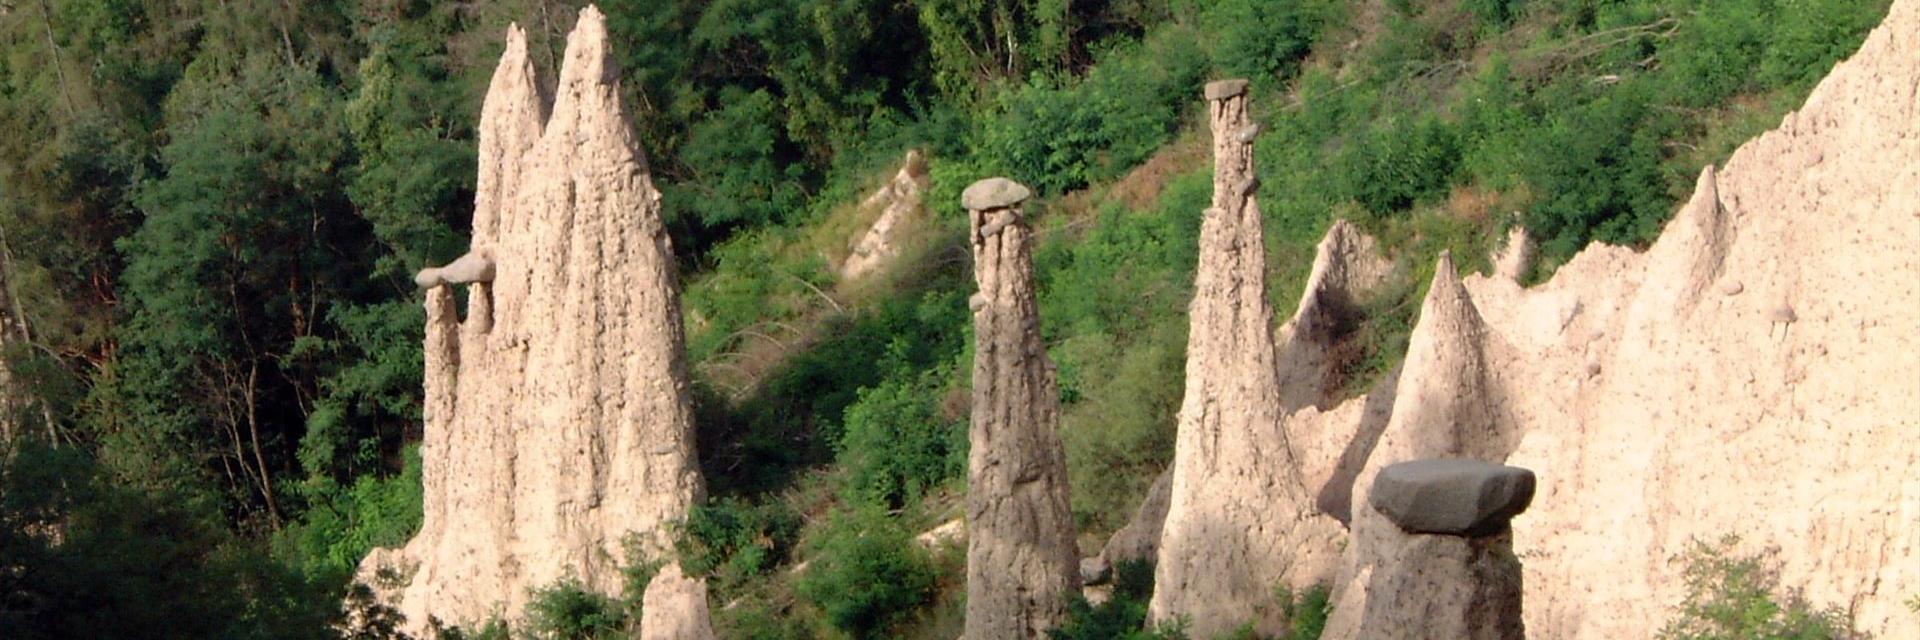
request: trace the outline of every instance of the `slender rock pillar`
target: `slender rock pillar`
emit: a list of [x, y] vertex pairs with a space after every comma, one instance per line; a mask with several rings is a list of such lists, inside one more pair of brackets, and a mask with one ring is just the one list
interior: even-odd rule
[[965, 637], [974, 640], [1042, 638], [1065, 616], [1067, 600], [1080, 586], [1064, 452], [1058, 433], [1060, 407], [1055, 368], [1047, 357], [1039, 329], [1032, 262], [1032, 233], [1022, 218], [1021, 203], [1030, 195], [1027, 188], [1004, 178], [990, 178], [971, 185], [963, 194], [963, 203], [970, 213], [972, 246], [979, 292], [970, 300], [976, 329], [969, 467], [967, 603]]
[[1267, 297], [1267, 267], [1261, 214], [1255, 197], [1259, 184], [1253, 165], [1253, 143], [1260, 130], [1249, 118], [1245, 79], [1211, 82], [1205, 90], [1212, 127], [1215, 165], [1213, 202], [1203, 221], [1190, 322], [1185, 394], [1179, 415], [1170, 507], [1161, 537], [1150, 617], [1155, 620], [1189, 619], [1194, 637], [1213, 637], [1252, 621], [1260, 634], [1283, 632], [1287, 616], [1272, 597], [1276, 583], [1298, 588], [1323, 579], [1337, 557], [1338, 523], [1315, 512], [1313, 495], [1306, 488], [1282, 424], [1283, 415], [1271, 305]]

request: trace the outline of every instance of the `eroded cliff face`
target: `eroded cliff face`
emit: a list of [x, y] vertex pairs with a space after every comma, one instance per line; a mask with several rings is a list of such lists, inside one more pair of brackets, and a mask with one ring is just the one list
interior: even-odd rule
[[[512, 30], [483, 107], [472, 251], [465, 259], [419, 278], [427, 290], [425, 481], [425, 517], [421, 531], [404, 549], [375, 554], [362, 566], [363, 577], [387, 569], [393, 598], [416, 630], [432, 618], [450, 624], [474, 624], [495, 616], [519, 617], [531, 590], [569, 577], [594, 590], [613, 593], [623, 590], [621, 565], [668, 556], [666, 523], [683, 517], [703, 492], [695, 457], [678, 287], [670, 244], [659, 214], [659, 197], [626, 117], [601, 13], [588, 6], [569, 39], [550, 115], [518, 28]], [[685, 638], [706, 626], [705, 586], [670, 567], [646, 591], [647, 637]], [[453, 286], [468, 282], [467, 317], [458, 318]], [[689, 620], [654, 622], [685, 613]]]
[[1253, 166], [1253, 141], [1259, 132], [1247, 112], [1246, 81], [1229, 79], [1206, 87], [1214, 144], [1214, 199], [1204, 218], [1190, 321], [1185, 393], [1179, 414], [1170, 503], [1161, 536], [1150, 616], [1155, 620], [1189, 617], [1193, 636], [1205, 637], [1227, 632], [1252, 619], [1263, 634], [1284, 630], [1284, 613], [1271, 606], [1275, 583], [1301, 587], [1327, 578], [1340, 530], [1337, 522], [1316, 512], [1281, 420], [1284, 416], [1271, 304], [1267, 301], [1265, 245]]
[[1920, 239], [1920, 1], [1899, 0], [1855, 56], [1839, 65], [1778, 128], [1745, 144], [1718, 170], [1704, 170], [1694, 195], [1646, 254], [1599, 246], [1578, 255], [1545, 284], [1523, 291], [1507, 279], [1472, 277], [1464, 282], [1491, 332], [1524, 355], [1495, 365], [1525, 386], [1501, 400], [1522, 430], [1508, 463], [1535, 469], [1541, 479], [1535, 509], [1516, 520], [1515, 549], [1526, 561], [1526, 626], [1539, 638], [1614, 638], [1646, 634], [1640, 621], [1661, 620], [1684, 593], [1679, 558], [1689, 541], [1738, 534], [1749, 551], [1777, 547], [1781, 582], [1818, 603], [1839, 606], [1876, 637], [1920, 637], [1920, 621], [1902, 603], [1920, 592], [1920, 439]]
[[[1288, 418], [1296, 439], [1320, 432], [1333, 440], [1306, 444], [1308, 470], [1336, 451], [1366, 459], [1352, 484], [1333, 475], [1321, 494], [1364, 495], [1373, 471], [1390, 462], [1431, 455], [1470, 457], [1528, 467], [1540, 477], [1534, 508], [1514, 521], [1512, 548], [1524, 562], [1524, 624], [1534, 637], [1599, 639], [1649, 636], [1684, 596], [1683, 558], [1689, 542], [1738, 534], [1745, 551], [1775, 550], [1782, 583], [1821, 605], [1838, 606], [1875, 637], [1920, 637], [1920, 621], [1902, 603], [1920, 590], [1914, 571], [1920, 550], [1920, 421], [1920, 159], [1920, 2], [1900, 0], [1855, 56], [1839, 65], [1780, 127], [1742, 146], [1723, 167], [1703, 169], [1693, 195], [1646, 253], [1598, 244], [1576, 256], [1541, 286], [1523, 289], [1513, 280], [1525, 266], [1503, 262], [1495, 276], [1456, 279], [1442, 262], [1397, 381], [1323, 414], [1310, 408]], [[1368, 573], [1382, 564], [1378, 512], [1353, 506], [1353, 527], [1328, 638], [1356, 637], [1358, 620], [1373, 599], [1405, 596], [1368, 587]], [[1386, 406], [1387, 423], [1374, 427], [1364, 416]]]
[[976, 332], [970, 434], [967, 537], [968, 555], [965, 637], [975, 639], [1041, 638], [1065, 619], [1068, 600], [1081, 586], [1064, 451], [1058, 432], [1060, 408], [1056, 369], [1047, 356], [1040, 330], [1032, 262], [1033, 236], [1020, 208], [1029, 190], [1003, 178], [989, 178], [969, 187], [963, 195], [971, 220], [971, 241], [979, 290], [971, 301]]

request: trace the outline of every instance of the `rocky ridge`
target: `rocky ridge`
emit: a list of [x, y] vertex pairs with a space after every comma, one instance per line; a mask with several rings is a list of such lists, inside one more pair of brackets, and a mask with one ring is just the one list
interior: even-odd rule
[[[1523, 288], [1514, 280], [1526, 271], [1524, 247], [1503, 255], [1495, 275], [1459, 277], [1445, 256], [1438, 266], [1402, 368], [1368, 394], [1329, 408], [1302, 406], [1282, 418], [1307, 486], [1319, 488], [1319, 510], [1351, 519], [1328, 637], [1400, 637], [1416, 630], [1359, 632], [1367, 615], [1423, 586], [1378, 578], [1410, 542], [1364, 500], [1379, 468], [1394, 462], [1440, 455], [1530, 467], [1539, 473], [1538, 497], [1510, 534], [1512, 550], [1524, 559], [1525, 628], [1537, 637], [1594, 639], [1649, 636], [1684, 594], [1683, 555], [1690, 543], [1738, 533], [1747, 550], [1775, 550], [1782, 584], [1849, 613], [1858, 628], [1882, 638], [1920, 635], [1920, 622], [1901, 604], [1920, 589], [1909, 571], [1920, 551], [1920, 522], [1911, 516], [1920, 500], [1920, 447], [1912, 438], [1920, 386], [1916, 336], [1920, 331], [1920, 190], [1920, 102], [1920, 1], [1900, 0], [1852, 58], [1840, 64], [1778, 128], [1743, 145], [1723, 166], [1703, 168], [1693, 195], [1646, 253], [1596, 244], [1537, 287]], [[1174, 509], [1165, 525], [1169, 532], [1198, 526], [1191, 510]], [[1282, 488], [1267, 495], [1284, 512], [1294, 497]], [[1161, 588], [1199, 591], [1190, 584], [1162, 579]], [[1274, 364], [1283, 371], [1302, 362], [1284, 355]], [[1203, 243], [1202, 274], [1212, 256]]]
[[[1538, 638], [1648, 637], [1685, 593], [1683, 555], [1691, 542], [1739, 534], [1746, 551], [1773, 550], [1781, 582], [1818, 604], [1838, 607], [1876, 638], [1920, 635], [1920, 622], [1902, 604], [1920, 589], [1909, 570], [1919, 554], [1920, 448], [1911, 437], [1919, 398], [1920, 262], [1920, 98], [1920, 1], [1899, 0], [1855, 56], [1840, 64], [1778, 128], [1743, 145], [1722, 167], [1704, 167], [1692, 196], [1647, 252], [1595, 244], [1534, 288], [1521, 288], [1531, 244], [1522, 232], [1511, 236], [1492, 276], [1459, 277], [1443, 255], [1402, 366], [1368, 394], [1327, 408], [1305, 402], [1324, 382], [1309, 351], [1282, 349], [1272, 365], [1297, 387], [1239, 407], [1240, 438], [1264, 437], [1269, 419], [1281, 422], [1304, 484], [1317, 491], [1316, 510], [1349, 522], [1327, 637], [1420, 637], [1415, 621], [1378, 626], [1426, 584], [1394, 579], [1410, 549], [1424, 544], [1461, 579], [1499, 575], [1498, 553], [1406, 534], [1366, 504], [1373, 477], [1387, 464], [1442, 455], [1516, 465], [1539, 471], [1538, 498], [1503, 544], [1524, 559], [1524, 627]], [[1209, 275], [1247, 257], [1220, 249], [1218, 236], [1204, 231], [1189, 366], [1189, 395], [1220, 385], [1201, 321], [1213, 311]], [[1206, 598], [1243, 602], [1268, 594], [1274, 572], [1250, 563], [1240, 584], [1203, 584], [1183, 577], [1178, 558], [1156, 588], [1155, 603]], [[1175, 478], [1175, 504], [1164, 525], [1168, 535], [1211, 527], [1210, 544], [1231, 546], [1244, 541], [1180, 498], [1198, 493]], [[1272, 471], [1213, 481], [1208, 487], [1230, 492], [1233, 481], [1256, 486], [1278, 513], [1290, 512], [1296, 496], [1265, 479]], [[1213, 450], [1213, 442], [1192, 443], [1184, 410], [1177, 460]], [[1266, 395], [1267, 375], [1257, 366], [1231, 374], [1240, 384]], [[1193, 610], [1225, 627], [1249, 619], [1243, 609]], [[1336, 236], [1351, 232], [1337, 224], [1317, 261], [1325, 261]]]

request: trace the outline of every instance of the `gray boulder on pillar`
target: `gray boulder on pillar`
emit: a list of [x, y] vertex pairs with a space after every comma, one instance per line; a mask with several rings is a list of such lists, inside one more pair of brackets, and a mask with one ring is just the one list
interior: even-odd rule
[[982, 211], [1012, 207], [1026, 201], [1032, 192], [1026, 187], [1012, 180], [1002, 177], [994, 177], [977, 181], [965, 189], [962, 194], [962, 203], [965, 208], [972, 211]]
[[1244, 94], [1249, 84], [1248, 79], [1228, 79], [1208, 83], [1204, 88], [1205, 98], [1209, 100], [1222, 100]]
[[1372, 486], [1369, 502], [1372, 507], [1405, 532], [1419, 534], [1436, 534], [1477, 537], [1498, 533], [1506, 529], [1511, 519], [1529, 507], [1536, 485], [1535, 476], [1531, 470], [1468, 459], [1428, 459], [1397, 463], [1381, 469]]

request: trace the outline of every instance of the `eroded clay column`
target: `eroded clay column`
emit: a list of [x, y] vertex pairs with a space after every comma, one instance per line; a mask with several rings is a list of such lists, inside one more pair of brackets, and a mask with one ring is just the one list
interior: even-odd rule
[[1213, 637], [1251, 622], [1261, 634], [1283, 633], [1287, 622], [1283, 608], [1272, 605], [1275, 584], [1297, 587], [1312, 583], [1330, 562], [1337, 523], [1315, 515], [1283, 428], [1272, 307], [1267, 297], [1267, 263], [1253, 156], [1258, 127], [1249, 116], [1245, 79], [1210, 82], [1205, 91], [1214, 141], [1214, 197], [1202, 224], [1185, 371], [1186, 385], [1179, 415], [1171, 499], [1159, 550], [1150, 616], [1156, 622], [1187, 618], [1193, 637]]
[[1057, 431], [1060, 411], [1055, 368], [1047, 357], [1039, 328], [1032, 263], [1032, 235], [1020, 208], [1031, 192], [1025, 187], [1006, 178], [990, 178], [971, 185], [961, 198], [971, 217], [971, 242], [979, 291], [970, 301], [976, 330], [969, 465], [966, 639], [1042, 638], [1063, 619], [1068, 599], [1080, 586], [1064, 451]]

